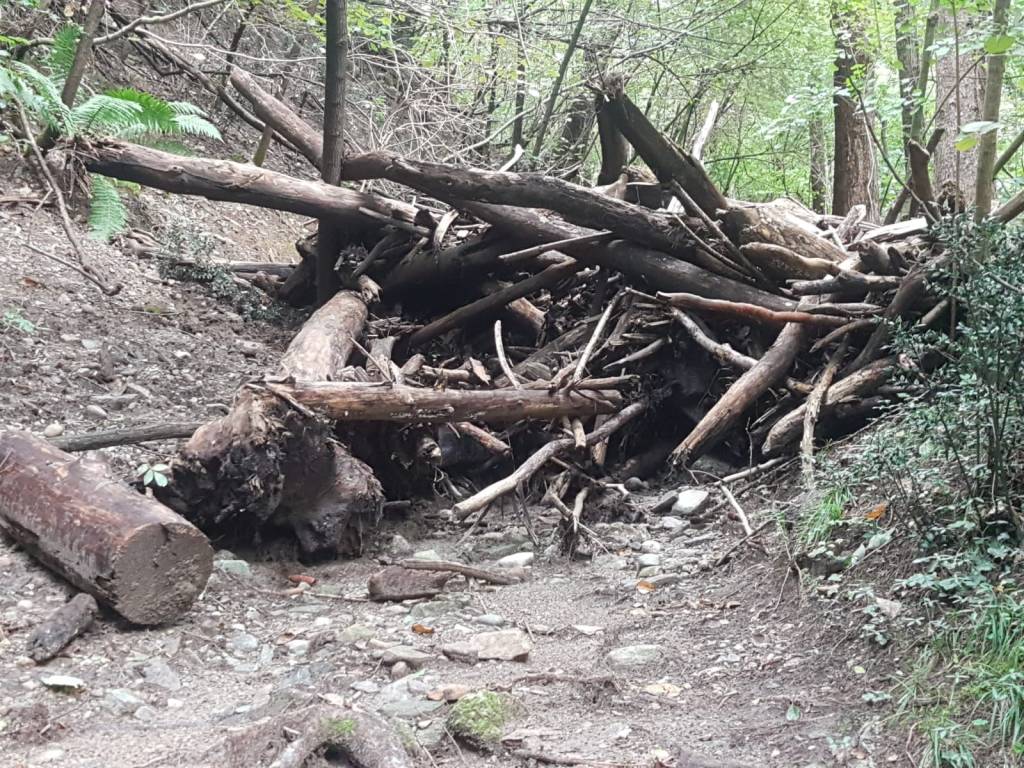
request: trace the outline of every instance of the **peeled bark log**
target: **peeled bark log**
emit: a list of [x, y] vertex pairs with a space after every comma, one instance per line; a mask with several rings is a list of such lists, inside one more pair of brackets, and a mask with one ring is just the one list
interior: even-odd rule
[[793, 323], [831, 327], [837, 327], [845, 325], [849, 322], [848, 318], [835, 315], [815, 314], [799, 311], [784, 311], [776, 312], [751, 304], [713, 300], [686, 293], [663, 293], [659, 292], [657, 298], [675, 307], [718, 314], [722, 314], [752, 322], [783, 325]]
[[[364, 529], [378, 524], [384, 495], [371, 469], [333, 439], [331, 426], [265, 390], [249, 387], [242, 389], [229, 414], [198, 429], [172, 464], [174, 481], [165, 491], [166, 501], [207, 531], [246, 541], [258, 540], [267, 526], [291, 527], [305, 555], [313, 557], [361, 553]], [[278, 378], [326, 382], [340, 378], [367, 316], [365, 304], [357, 294], [342, 291], [313, 315], [297, 335], [282, 358]]]
[[102, 464], [77, 459], [26, 432], [9, 431], [0, 433], [0, 528], [46, 565], [75, 585], [108, 605], [131, 622], [146, 625], [171, 622], [185, 613], [205, 586], [212, 569], [212, 548], [200, 531], [166, 507], [115, 482]]
[[784, 246], [761, 242], [754, 242], [741, 246], [741, 252], [756, 266], [772, 279], [781, 282], [792, 279], [815, 279], [834, 274], [838, 271], [838, 264], [830, 259], [805, 257]]
[[786, 248], [801, 256], [837, 264], [846, 258], [846, 253], [833, 243], [827, 240], [811, 225], [769, 204], [745, 207], [733, 207], [724, 217], [724, 227], [727, 233], [742, 244], [765, 243]]
[[388, 384], [352, 382], [324, 383], [266, 384], [269, 389], [337, 421], [384, 421], [400, 423], [440, 423], [466, 421], [479, 421], [485, 423], [510, 423], [523, 419], [549, 420], [561, 416], [588, 416], [600, 413], [614, 413], [621, 405], [621, 397], [616, 390], [550, 392], [545, 389], [510, 388], [487, 390], [432, 389], [415, 387], [394, 387]]

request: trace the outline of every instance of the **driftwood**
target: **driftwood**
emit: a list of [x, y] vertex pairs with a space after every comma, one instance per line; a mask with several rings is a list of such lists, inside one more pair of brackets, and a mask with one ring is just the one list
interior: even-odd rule
[[150, 425], [120, 429], [102, 431], [78, 435], [52, 438], [48, 441], [61, 450], [71, 452], [79, 452], [146, 442], [189, 438], [204, 422], [182, 422]]
[[115, 482], [100, 463], [76, 459], [42, 440], [21, 431], [0, 432], [0, 528], [46, 565], [132, 622], [147, 625], [171, 622], [187, 611], [204, 587], [212, 569], [213, 549], [200, 531], [166, 507]]

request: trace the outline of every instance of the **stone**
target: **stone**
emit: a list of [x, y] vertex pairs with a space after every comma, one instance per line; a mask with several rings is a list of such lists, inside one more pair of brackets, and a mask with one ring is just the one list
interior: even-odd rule
[[310, 645], [310, 641], [306, 639], [294, 639], [285, 644], [290, 655], [297, 657], [301, 657], [307, 655]]
[[392, 680], [400, 680], [409, 675], [411, 671], [410, 665], [403, 661], [399, 661], [392, 666], [389, 673]]
[[427, 700], [424, 695], [431, 689], [418, 674], [408, 676], [384, 686], [373, 700], [374, 707], [382, 716], [412, 719], [420, 719], [436, 711], [444, 706], [444, 702]]
[[660, 575], [662, 570], [660, 566], [654, 565], [656, 566], [649, 566], [642, 568], [638, 571], [637, 576], [640, 579], [648, 580], [653, 577]]
[[86, 682], [80, 678], [68, 675], [51, 675], [40, 678], [40, 682], [46, 687], [52, 690], [68, 693], [76, 693], [86, 690]]
[[433, 658], [430, 654], [419, 650], [410, 646], [400, 645], [394, 646], [382, 651], [380, 656], [382, 663], [388, 666], [403, 662], [413, 669], [417, 669]]
[[468, 560], [475, 562], [496, 560], [502, 557], [525, 550], [530, 544], [529, 536], [514, 529], [513, 531], [493, 531], [474, 537], [465, 550]]
[[661, 517], [657, 520], [656, 527], [663, 530], [672, 531], [679, 531], [689, 526], [689, 522], [678, 517], [669, 515]]
[[[518, 628], [478, 634], [472, 637], [464, 644], [455, 644], [456, 655], [469, 655], [464, 652], [470, 648], [475, 654], [475, 658], [481, 660], [525, 661], [533, 648], [533, 644], [528, 635]], [[443, 652], [449, 655], [448, 651], [443, 648]]]
[[403, 558], [411, 556], [414, 551], [412, 545], [400, 534], [395, 533], [392, 537], [387, 547], [386, 553], [393, 558]]
[[678, 583], [682, 578], [679, 574], [671, 573], [666, 574], [658, 574], [645, 577], [648, 582], [656, 588], [660, 588]]
[[496, 614], [482, 614], [474, 619], [475, 623], [496, 627], [504, 626], [507, 623], [505, 618]]
[[413, 553], [413, 559], [432, 561], [439, 561], [442, 559], [438, 553], [432, 549], [427, 550], [423, 550]]
[[531, 565], [535, 557], [533, 552], [520, 552], [500, 558], [495, 565], [502, 568], [523, 567]]
[[146, 703], [143, 699], [137, 696], [128, 689], [118, 688], [107, 690], [105, 701], [108, 707], [118, 714], [131, 715]]
[[643, 644], [639, 645], [627, 646], [614, 649], [606, 655], [606, 661], [612, 667], [618, 669], [626, 669], [646, 666], [658, 663], [664, 658], [665, 650], [662, 646], [650, 644]]
[[449, 600], [435, 600], [417, 604], [413, 606], [409, 613], [408, 620], [416, 620], [434, 618], [447, 614], [457, 612], [461, 606]]
[[41, 751], [34, 756], [35, 762], [42, 763], [51, 763], [59, 761], [62, 761], [65, 756], [65, 750], [57, 747], [50, 747]]
[[337, 642], [343, 644], [350, 645], [373, 638], [376, 633], [375, 628], [365, 624], [353, 624], [340, 632], [337, 636]]
[[705, 509], [710, 499], [710, 492], [701, 488], [687, 488], [681, 490], [675, 502], [672, 507], [672, 513], [680, 517], [690, 517], [698, 514]]
[[142, 673], [143, 677], [147, 683], [168, 690], [175, 691], [180, 689], [182, 685], [179, 677], [163, 659], [155, 658], [149, 661], [143, 668]]
[[592, 636], [604, 631], [604, 627], [593, 625], [584, 625], [573, 625], [572, 628], [578, 632], [586, 636]]
[[371, 694], [377, 694], [380, 690], [380, 686], [371, 680], [365, 680], [361, 681], [356, 681], [349, 686], [354, 690], [364, 693]]
[[396, 602], [413, 599], [432, 597], [440, 593], [454, 574], [450, 572], [423, 571], [403, 568], [399, 566], [389, 566], [371, 575], [368, 581], [368, 592], [371, 600], [377, 602], [391, 601]]
[[47, 425], [43, 432], [43, 435], [48, 438], [54, 438], [60, 436], [64, 433], [64, 426], [58, 422], [54, 422], [48, 425]]
[[260, 645], [259, 639], [253, 635], [248, 633], [239, 633], [232, 637], [228, 643], [232, 651], [239, 654], [245, 654], [252, 653], [258, 650]]
[[652, 553], [640, 555], [637, 559], [637, 566], [640, 568], [645, 568], [659, 566], [661, 563], [661, 559], [660, 555]]
[[256, 357], [261, 351], [263, 346], [258, 343], [250, 340], [240, 339], [235, 342], [242, 354], [248, 357]]
[[251, 577], [252, 574], [250, 566], [246, 561], [238, 559], [232, 560], [227, 559], [214, 561], [214, 566], [219, 572], [247, 578]]
[[100, 406], [94, 404], [90, 404], [85, 407], [84, 411], [85, 415], [95, 420], [102, 421], [109, 419], [107, 412]]
[[641, 543], [641, 552], [648, 554], [657, 554], [663, 552], [663, 545], [659, 542], [655, 540], [647, 540]]
[[133, 717], [138, 720], [145, 722], [149, 722], [155, 719], [159, 713], [152, 707], [146, 705], [139, 708], [134, 712]]

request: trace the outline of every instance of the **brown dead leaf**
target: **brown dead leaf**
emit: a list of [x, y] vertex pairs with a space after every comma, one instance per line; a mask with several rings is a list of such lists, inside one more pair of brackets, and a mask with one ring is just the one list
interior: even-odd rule
[[874, 522], [883, 518], [887, 511], [888, 507], [888, 502], [882, 502], [869, 511], [865, 516], [866, 520]]
[[637, 582], [636, 588], [638, 592], [646, 594], [655, 591], [657, 585], [645, 580], [641, 580]]
[[435, 632], [434, 628], [422, 624], [416, 623], [418, 624], [413, 624], [411, 628], [414, 633], [421, 635], [431, 635]]
[[287, 576], [287, 578], [291, 583], [298, 584], [314, 585], [318, 582], [315, 577], [303, 574], [295, 574]]

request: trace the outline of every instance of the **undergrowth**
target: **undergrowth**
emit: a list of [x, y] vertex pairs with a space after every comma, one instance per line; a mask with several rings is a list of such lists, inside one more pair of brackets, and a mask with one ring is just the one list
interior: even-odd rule
[[803, 511], [795, 527], [798, 543], [809, 553], [827, 552], [849, 567], [898, 536], [910, 540], [916, 550], [911, 572], [891, 585], [900, 602], [876, 598], [871, 590], [860, 590], [854, 598], [868, 598], [862, 635], [883, 646], [893, 629], [900, 628], [914, 650], [891, 695], [896, 717], [918, 735], [917, 765], [930, 768], [989, 768], [1024, 764], [1024, 595], [1018, 591], [1024, 498], [1024, 259], [1024, 236], [991, 223], [976, 225], [964, 218], [947, 220], [932, 233], [945, 257], [930, 277], [930, 288], [951, 303], [953, 316], [933, 331], [913, 326], [893, 328], [893, 346], [900, 362], [899, 401], [851, 448], [826, 452], [818, 485], [828, 489]]
[[163, 234], [161, 248], [156, 255], [159, 274], [164, 278], [199, 284], [212, 296], [227, 303], [241, 316], [246, 319], [279, 322], [287, 320], [287, 309], [257, 289], [240, 284], [230, 270], [214, 262], [210, 255], [216, 251], [216, 241], [208, 235], [185, 226], [176, 225], [170, 227]]

